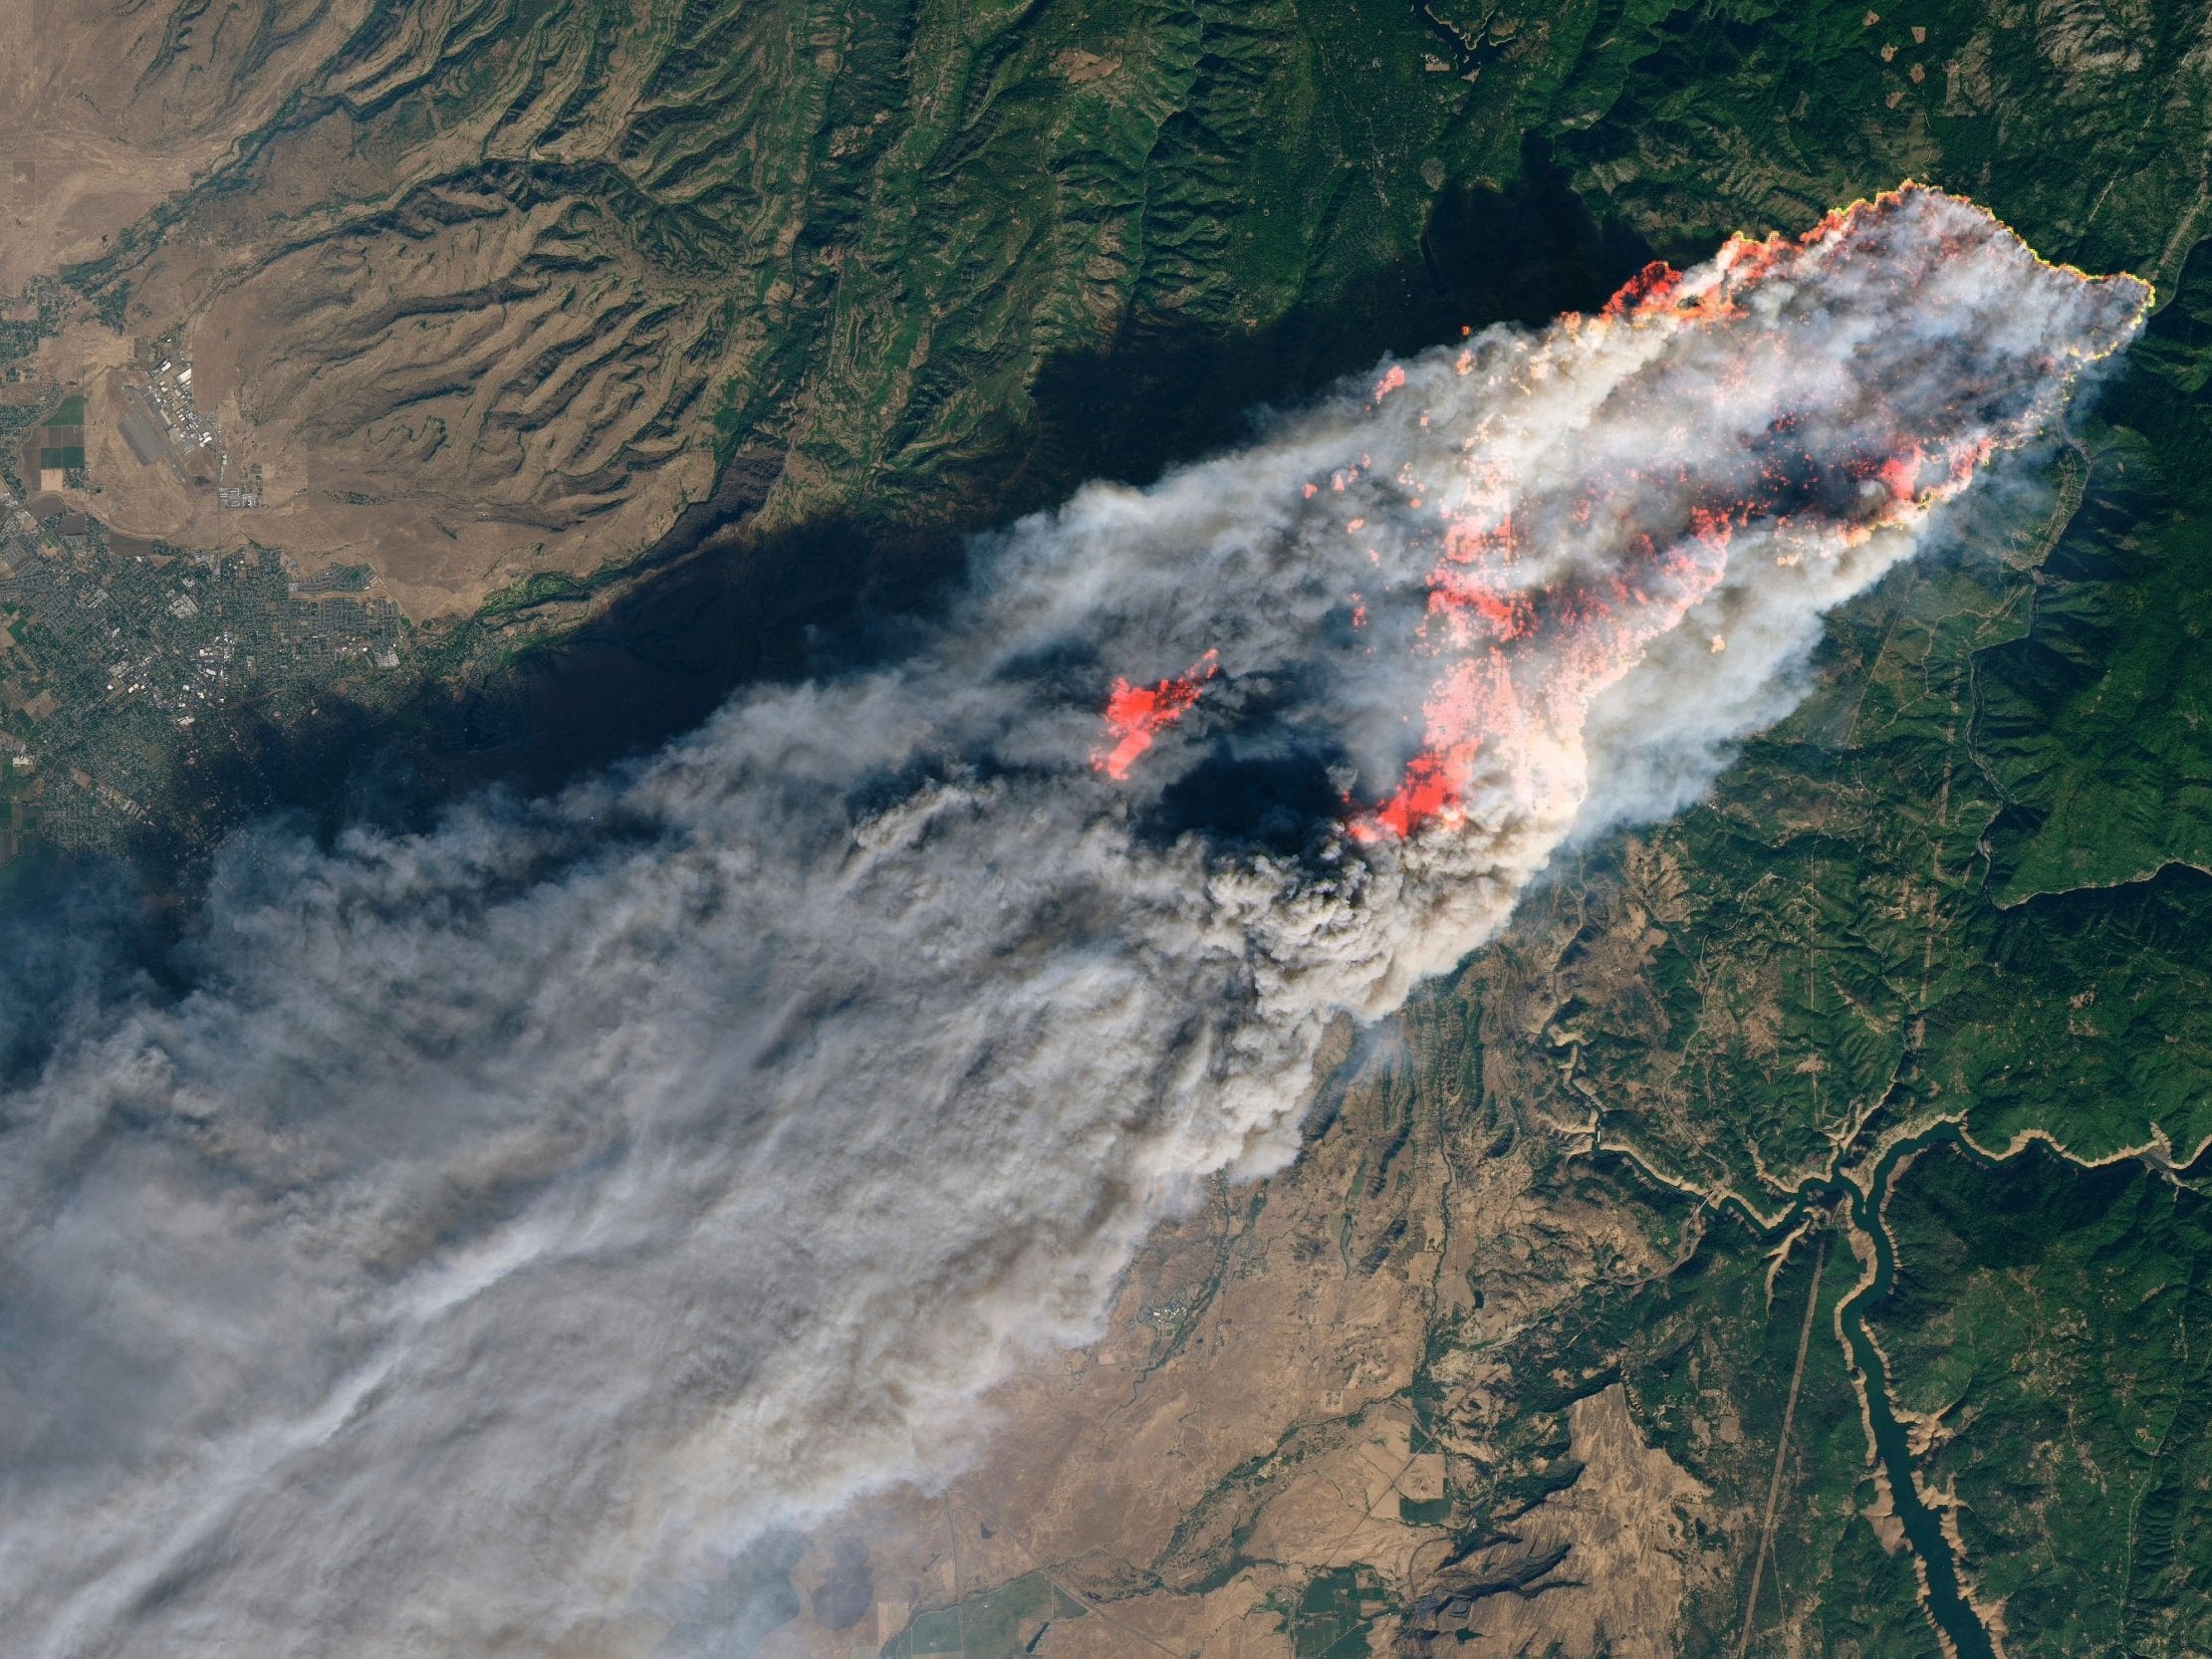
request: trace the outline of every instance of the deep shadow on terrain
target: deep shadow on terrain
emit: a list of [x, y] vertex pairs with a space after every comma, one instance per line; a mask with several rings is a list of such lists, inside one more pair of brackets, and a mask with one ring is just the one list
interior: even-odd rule
[[1348, 291], [1313, 297], [1275, 329], [1238, 335], [1159, 324], [1131, 328], [1108, 353], [1048, 360], [1034, 382], [1035, 424], [1017, 448], [970, 472], [955, 506], [935, 524], [838, 518], [763, 536], [746, 525], [776, 479], [774, 458], [740, 451], [713, 499], [687, 514], [617, 596], [576, 628], [559, 625], [561, 604], [583, 611], [574, 593], [465, 624], [468, 670], [455, 682], [434, 678], [396, 716], [327, 699], [305, 725], [266, 727], [208, 791], [219, 822], [285, 809], [310, 813], [327, 832], [350, 821], [413, 822], [459, 791], [496, 782], [536, 794], [662, 743], [696, 725], [739, 688], [877, 657], [898, 647], [901, 621], [942, 606], [963, 567], [967, 536], [1058, 501], [1089, 478], [1147, 483], [1168, 467], [1248, 438], [1255, 408], [1305, 399], [1389, 353], [1406, 354], [1498, 322], [1538, 324], [1568, 310], [1593, 310], [1653, 255], [1635, 235], [1597, 220], [1532, 140], [1519, 178], [1505, 188], [1453, 193], [1434, 204], [1418, 264], [1380, 269]]

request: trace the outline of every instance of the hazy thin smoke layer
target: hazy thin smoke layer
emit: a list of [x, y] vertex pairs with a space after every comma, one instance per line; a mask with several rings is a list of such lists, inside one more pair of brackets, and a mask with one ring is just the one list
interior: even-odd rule
[[1018, 1343], [1080, 1337], [1140, 1231], [1208, 1170], [1264, 1171], [1290, 1156], [1320, 1035], [1332, 1018], [1374, 1018], [1495, 931], [1520, 889], [1576, 825], [1669, 809], [1708, 781], [1728, 742], [1783, 712], [1822, 611], [1878, 577], [1988, 456], [2047, 429], [2083, 368], [2131, 337], [2144, 291], [2050, 268], [1968, 204], [1909, 190], [1790, 244], [1739, 244], [1685, 279], [1650, 277], [1606, 315], [1432, 352], [1152, 490], [1094, 488], [985, 546], [960, 619], [911, 662], [741, 701], [649, 765], [536, 808], [484, 801], [418, 837], [352, 834], [330, 852], [273, 830], [230, 849], [179, 999], [112, 998], [5, 1108], [0, 1289], [0, 1623], [21, 1655], [335, 1655], [713, 1648], [718, 1573], [763, 1527], [831, 1505], [956, 1445], [955, 1418]]

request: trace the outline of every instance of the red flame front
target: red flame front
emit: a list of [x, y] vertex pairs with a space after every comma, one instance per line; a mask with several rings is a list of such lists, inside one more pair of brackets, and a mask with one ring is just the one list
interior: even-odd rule
[[[1859, 416], [1847, 442], [1806, 436], [1794, 405], [1747, 429], [1718, 466], [1658, 391], [1636, 406], [1633, 389], [1609, 393], [1615, 421], [1643, 420], [1651, 435], [1632, 460], [1571, 494], [1548, 485], [1529, 456], [1483, 447], [1496, 410], [1473, 422], [1441, 478], [1434, 468], [1445, 447], [1423, 439], [1395, 472], [1369, 455], [1299, 485], [1306, 512], [1338, 522], [1375, 567], [1385, 538], [1429, 555], [1419, 619], [1407, 644], [1416, 656], [1436, 659], [1419, 715], [1419, 746], [1387, 792], [1361, 806], [1347, 795], [1347, 833], [1364, 844], [1403, 838], [1482, 816], [1491, 793], [1511, 798], [1511, 810], [1572, 808], [1584, 786], [1583, 735], [1590, 706], [1722, 585], [1734, 557], [1772, 558], [1778, 568], [1836, 556], [1889, 527], [1911, 526], [1963, 488], [1996, 449], [2025, 435], [1921, 415]], [[1634, 276], [1596, 317], [1569, 316], [1525, 360], [1523, 395], [1610, 343], [1631, 348], [1624, 360], [1642, 362], [1675, 335], [1746, 329], [1733, 360], [1710, 354], [1722, 391], [1792, 384], [1793, 335], [1764, 323], [1755, 292], [1772, 284], [1782, 299], [1853, 249], [1849, 239], [1864, 230], [1878, 252], [1888, 216], [1915, 211], [1932, 193], [1909, 186], [1833, 213], [1800, 237], [1733, 238], [1710, 263], [1686, 273], [1656, 261]], [[1141, 687], [1117, 680], [1106, 711], [1108, 743], [1092, 764], [1116, 780], [1196, 699], [1219, 666], [1212, 651], [1183, 676]], [[1370, 389], [1368, 418], [1430, 428], [1430, 410], [1403, 406], [1442, 376], [1430, 360], [1389, 365]], [[1976, 213], [1935, 220], [1939, 260], [1976, 245], [1996, 222]], [[1563, 559], [1559, 544], [1585, 540], [1604, 558]], [[1460, 377], [1479, 366], [1472, 346], [1448, 365]], [[1350, 595], [1353, 627], [1368, 624], [1367, 598]]]
[[1151, 746], [1157, 733], [1172, 724], [1195, 703], [1205, 682], [1218, 673], [1218, 653], [1210, 650], [1184, 674], [1141, 687], [1118, 677], [1106, 704], [1106, 719], [1110, 745], [1094, 752], [1092, 766], [1117, 781], [1125, 780], [1134, 761]]

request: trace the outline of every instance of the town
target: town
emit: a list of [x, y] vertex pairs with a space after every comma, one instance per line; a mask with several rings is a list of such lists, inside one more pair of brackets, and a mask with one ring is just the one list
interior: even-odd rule
[[38, 519], [8, 491], [0, 490], [0, 862], [33, 839], [76, 850], [112, 849], [149, 834], [192, 841], [205, 824], [206, 791], [186, 787], [218, 763], [252, 769], [255, 729], [316, 713], [319, 699], [335, 696], [372, 704], [397, 692], [406, 644], [404, 621], [365, 567], [342, 567], [303, 579], [275, 550], [218, 555], [114, 535], [88, 515], [59, 511]]

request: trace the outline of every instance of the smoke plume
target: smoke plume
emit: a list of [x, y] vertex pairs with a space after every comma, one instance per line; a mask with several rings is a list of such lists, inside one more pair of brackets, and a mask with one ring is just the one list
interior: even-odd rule
[[1290, 1158], [1326, 1027], [1379, 1016], [1496, 931], [1526, 883], [1577, 827], [1670, 810], [1708, 782], [1731, 742], [1785, 712], [1824, 612], [1912, 552], [1932, 511], [2060, 417], [2080, 374], [2132, 337], [2145, 288], [2050, 267], [1973, 205], [1910, 187], [1785, 241], [1737, 242], [1693, 272], [1648, 271], [1602, 314], [1430, 351], [1148, 490], [1097, 486], [983, 544], [956, 618], [907, 661], [741, 700], [650, 762], [537, 805], [480, 800], [420, 835], [356, 832], [325, 848], [273, 827], [231, 846], [182, 964], [187, 990], [86, 993], [49, 1059], [0, 1105], [0, 1620], [15, 1654], [136, 1656], [717, 1650], [717, 1580], [764, 1530], [917, 1469], [1017, 1345], [1081, 1338], [1142, 1231], [1208, 1171], [1263, 1172]]

